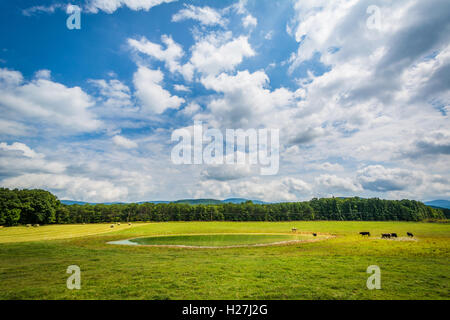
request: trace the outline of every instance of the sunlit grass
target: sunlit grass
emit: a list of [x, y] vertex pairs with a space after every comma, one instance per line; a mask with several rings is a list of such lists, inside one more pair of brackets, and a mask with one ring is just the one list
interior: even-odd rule
[[0, 243], [23, 242], [48, 240], [65, 239], [107, 233], [115, 231], [128, 229], [131, 227], [127, 224], [114, 224], [114, 228], [111, 228], [111, 224], [89, 224], [85, 225], [51, 225], [35, 227], [28, 227], [22, 226], [18, 227], [0, 228]]

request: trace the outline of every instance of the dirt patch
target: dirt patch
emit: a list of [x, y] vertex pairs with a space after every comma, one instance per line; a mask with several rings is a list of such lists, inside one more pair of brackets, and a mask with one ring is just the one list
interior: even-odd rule
[[407, 237], [390, 238], [386, 238], [378, 237], [374, 239], [380, 240], [395, 241], [412, 242], [417, 242], [418, 240], [419, 239]]

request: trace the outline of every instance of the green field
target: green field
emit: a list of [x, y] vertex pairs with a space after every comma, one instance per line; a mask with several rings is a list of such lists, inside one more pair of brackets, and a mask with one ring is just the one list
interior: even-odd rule
[[[450, 299], [450, 224], [437, 223], [381, 222], [258, 222], [254, 223], [206, 222], [177, 223], [173, 222], [115, 226], [112, 230], [108, 224], [91, 225], [47, 226], [36, 228], [16, 227], [0, 229], [0, 299]], [[200, 249], [111, 245], [106, 242], [129, 239], [160, 236], [173, 236], [185, 245], [188, 235], [236, 234], [272, 234], [270, 240], [292, 238], [292, 227], [297, 228], [301, 238], [310, 238], [312, 232], [318, 233], [321, 241], [259, 247]], [[77, 265], [81, 267], [82, 290], [67, 290], [66, 285], [67, 275], [66, 270], [69, 265]], [[381, 268], [382, 290], [368, 290], [365, 284], [369, 275], [365, 272], [369, 265], [377, 265]], [[380, 240], [380, 234], [398, 232], [399, 240]], [[370, 231], [373, 237], [363, 238], [357, 234], [362, 231]], [[414, 232], [415, 240], [406, 238], [406, 232]], [[233, 242], [233, 238], [223, 237]]]

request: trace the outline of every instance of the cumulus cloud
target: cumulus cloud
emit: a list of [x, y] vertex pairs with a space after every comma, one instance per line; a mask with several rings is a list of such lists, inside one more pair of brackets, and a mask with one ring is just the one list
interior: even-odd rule
[[200, 105], [194, 102], [190, 103], [180, 112], [183, 114], [187, 116], [191, 116], [195, 114], [199, 111], [201, 110], [201, 109]]
[[39, 158], [43, 156], [39, 154], [38, 154], [33, 150], [23, 143], [15, 142], [10, 145], [6, 143], [2, 142], [1, 144], [0, 142], [0, 150], [11, 151], [17, 151], [27, 158]]
[[43, 78], [37, 78], [28, 82], [24, 80], [20, 72], [4, 69], [0, 69], [0, 108], [4, 119], [12, 121], [20, 121], [27, 120], [28, 125], [36, 124], [45, 126], [49, 130], [56, 127], [64, 130], [61, 132], [74, 132], [93, 131], [99, 128], [101, 124], [90, 110], [94, 105], [93, 99], [79, 87], [75, 87], [69, 88], [62, 84]]
[[243, 26], [246, 28], [252, 27], [256, 27], [258, 23], [257, 19], [251, 15], [246, 15], [242, 20]]
[[324, 174], [319, 176], [315, 180], [319, 187], [329, 192], [357, 192], [362, 191], [361, 186], [357, 183], [356, 183], [350, 178], [339, 177], [335, 175]]
[[233, 75], [223, 73], [217, 76], [209, 76], [202, 79], [201, 81], [205, 88], [210, 89], [223, 94], [223, 97], [213, 100], [209, 103], [208, 108], [212, 117], [212, 124], [216, 127], [241, 128], [254, 127], [264, 124], [269, 125], [275, 123], [273, 128], [280, 128], [280, 124], [277, 120], [278, 114], [282, 109], [292, 105], [294, 98], [294, 94], [285, 88], [281, 88], [271, 91], [268, 87], [269, 79], [266, 73], [262, 71], [251, 73], [247, 71], [243, 71]]
[[202, 172], [203, 179], [209, 180], [226, 181], [235, 180], [254, 175], [258, 173], [257, 168], [247, 165], [222, 165], [218, 166], [208, 166], [207, 169]]
[[11, 188], [30, 189], [36, 188], [48, 190], [58, 193], [62, 199], [83, 199], [87, 201], [116, 201], [119, 199], [125, 199], [127, 195], [127, 188], [125, 187], [116, 186], [108, 181], [99, 181], [84, 177], [75, 177], [64, 175], [38, 173], [40, 174], [27, 174], [15, 177], [5, 179], [0, 182], [3, 187]]
[[51, 77], [51, 71], [46, 69], [42, 69], [44, 70], [40, 70], [35, 73], [35, 78], [48, 79], [48, 81]]
[[212, 34], [208, 36], [200, 38], [191, 49], [192, 55], [190, 62], [198, 72], [208, 75], [215, 75], [221, 72], [234, 70], [236, 66], [242, 62], [244, 58], [253, 56], [256, 54], [252, 48], [248, 41], [248, 37], [242, 36], [233, 39], [230, 31], [223, 34]]
[[190, 92], [191, 90], [187, 87], [184, 85], [176, 84], [175, 86], [174, 84], [174, 88], [176, 91], [183, 92]]
[[117, 135], [112, 138], [113, 142], [116, 146], [121, 147], [127, 149], [134, 149], [138, 147], [138, 144], [135, 142], [122, 136]]
[[279, 178], [268, 180], [263, 180], [260, 178], [250, 178], [244, 181], [231, 182], [223, 181], [202, 181], [194, 188], [193, 195], [198, 198], [213, 197], [222, 199], [237, 196], [250, 199], [270, 201], [299, 201], [311, 197], [311, 186], [303, 180], [295, 178]]
[[337, 163], [324, 162], [322, 163], [315, 163], [307, 165], [307, 168], [310, 169], [321, 171], [334, 172], [344, 171], [344, 167], [341, 165]]
[[86, 5], [88, 12], [95, 13], [99, 12], [99, 10], [103, 11], [110, 14], [114, 12], [118, 9], [125, 6], [132, 10], [136, 11], [141, 10], [147, 11], [154, 7], [166, 3], [170, 3], [178, 0], [88, 0]]
[[128, 43], [133, 49], [137, 51], [145, 54], [155, 59], [165, 62], [166, 67], [169, 71], [173, 73], [177, 72], [183, 75], [185, 79], [192, 80], [193, 74], [193, 66], [189, 63], [182, 66], [180, 60], [183, 58], [184, 54], [183, 48], [178, 44], [170, 37], [164, 34], [161, 39], [166, 48], [164, 49], [161, 45], [148, 41], [144, 36], [139, 40], [132, 39], [128, 39]]
[[129, 87], [124, 84], [120, 81], [115, 79], [109, 80], [105, 80], [102, 79], [98, 80], [90, 80], [90, 83], [94, 85], [98, 89], [101, 96], [103, 105], [109, 108], [125, 108], [132, 107], [133, 104], [131, 94]]
[[23, 174], [40, 172], [53, 173], [60, 173], [64, 171], [66, 167], [63, 163], [55, 161], [48, 161], [43, 154], [35, 152], [32, 148], [23, 143], [15, 142], [10, 145], [4, 142], [0, 142], [0, 177], [11, 177]]
[[212, 8], [207, 6], [203, 7], [199, 7], [192, 5], [185, 5], [185, 8], [181, 10], [177, 13], [172, 16], [172, 22], [179, 22], [184, 20], [191, 19], [198, 21], [203, 25], [208, 26], [212, 26], [217, 25], [224, 26], [227, 22], [218, 11]]
[[168, 91], [162, 87], [164, 76], [160, 70], [152, 70], [146, 67], [140, 66], [134, 76], [133, 80], [136, 91], [136, 95], [141, 103], [143, 111], [152, 113], [161, 114], [168, 109], [177, 109], [186, 101], [178, 96], [174, 96]]
[[185, 53], [182, 47], [178, 44], [169, 36], [163, 35], [161, 39], [164, 46], [151, 42], [144, 37], [138, 40], [129, 38], [128, 43], [133, 50], [165, 63], [165, 67], [172, 73], [179, 73], [188, 81], [192, 81], [195, 72], [205, 75], [215, 75], [221, 72], [233, 71], [245, 58], [254, 56], [256, 54], [252, 48], [248, 41], [248, 37], [244, 36], [233, 38], [231, 32], [225, 32], [221, 33], [212, 33], [205, 36], [197, 36], [195, 44], [191, 48], [191, 57], [186, 63], [182, 63]]
[[396, 168], [392, 169], [386, 168], [380, 165], [373, 166], [369, 166], [358, 171], [358, 180], [365, 189], [378, 192], [399, 191], [405, 190], [406, 188], [420, 185], [423, 181], [422, 177], [418, 174], [409, 170]]

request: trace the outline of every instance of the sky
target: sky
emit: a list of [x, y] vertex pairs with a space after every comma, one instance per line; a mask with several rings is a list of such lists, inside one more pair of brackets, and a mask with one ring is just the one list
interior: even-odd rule
[[[270, 201], [301, 201], [315, 197], [350, 196], [427, 200], [450, 198], [450, 2], [446, 0], [219, 0], [95, 0], [63, 1], [2, 0], [0, 6], [0, 187], [47, 189], [62, 199], [96, 202], [126, 202], [207, 198], [224, 199], [234, 197]], [[279, 169], [275, 175], [261, 175], [258, 164], [175, 164], [171, 153], [178, 142], [171, 139], [175, 132], [193, 132], [195, 122], [201, 122], [204, 129], [216, 129], [225, 134], [227, 129], [279, 129]], [[67, 23], [74, 5], [80, 9], [80, 28], [69, 29]]]

